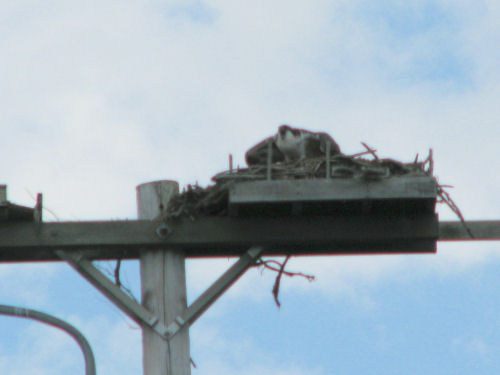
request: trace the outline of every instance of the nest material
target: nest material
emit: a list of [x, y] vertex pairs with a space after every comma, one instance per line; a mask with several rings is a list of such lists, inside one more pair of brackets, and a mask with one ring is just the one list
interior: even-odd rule
[[354, 156], [336, 155], [330, 159], [329, 164], [325, 158], [306, 159], [291, 163], [274, 163], [270, 165], [258, 165], [247, 168], [221, 172], [213, 177], [214, 184], [204, 188], [198, 185], [187, 185], [183, 192], [172, 199], [169, 203], [166, 214], [166, 218], [172, 218], [187, 217], [193, 219], [199, 216], [226, 216], [228, 211], [228, 200], [230, 187], [234, 184], [245, 181], [267, 180], [269, 175], [272, 180], [289, 179], [306, 179], [325, 178], [327, 174], [327, 163], [330, 168], [330, 178], [334, 179], [343, 178], [353, 178], [361, 180], [377, 180], [397, 176], [419, 176], [432, 174], [432, 154], [423, 162], [419, 162], [417, 157], [413, 163], [403, 163], [390, 159], [380, 159], [368, 160]]

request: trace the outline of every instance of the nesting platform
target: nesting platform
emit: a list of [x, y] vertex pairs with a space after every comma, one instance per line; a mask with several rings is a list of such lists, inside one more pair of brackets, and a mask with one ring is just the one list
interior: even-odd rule
[[230, 187], [228, 202], [230, 216], [287, 215], [318, 215], [337, 216], [356, 215], [363, 214], [412, 216], [434, 214], [437, 191], [437, 184], [434, 178], [427, 176], [396, 176], [390, 178], [374, 180], [346, 179], [324, 179], [270, 180], [261, 180], [236, 183]]

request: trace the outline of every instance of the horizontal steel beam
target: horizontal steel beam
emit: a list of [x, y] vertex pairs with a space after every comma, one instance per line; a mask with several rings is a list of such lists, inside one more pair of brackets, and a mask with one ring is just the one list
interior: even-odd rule
[[138, 258], [142, 249], [159, 249], [167, 246], [183, 249], [188, 257], [240, 256], [251, 246], [263, 246], [266, 250], [265, 255], [284, 255], [359, 254], [425, 252], [435, 251], [435, 240], [500, 240], [500, 221], [473, 221], [467, 223], [475, 237], [471, 239], [461, 222], [438, 222], [435, 215], [427, 215], [414, 218], [376, 217], [367, 215], [352, 217], [283, 217], [237, 218], [221, 217], [199, 218], [193, 221], [188, 219], [168, 223], [168, 228], [162, 227], [163, 222], [145, 221], [58, 222], [53, 223], [5, 222], [0, 224], [0, 261], [20, 261], [59, 260], [54, 250], [72, 251], [83, 250], [88, 259]]

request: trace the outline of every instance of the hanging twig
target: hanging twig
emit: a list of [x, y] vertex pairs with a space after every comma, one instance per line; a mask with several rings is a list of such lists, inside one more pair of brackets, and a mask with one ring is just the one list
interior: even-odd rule
[[192, 358], [191, 356], [190, 358], [190, 362], [193, 367], [193, 368], [197, 369], [197, 365], [196, 364]]
[[115, 282], [115, 284], [119, 287], [123, 286], [122, 285], [120, 279], [120, 275], [121, 259], [117, 259], [117, 260], [114, 272]]
[[120, 274], [121, 263], [121, 259], [118, 259], [114, 271], [112, 271], [108, 268], [106, 267], [102, 267], [101, 265], [94, 263], [94, 267], [95, 266], [104, 273], [108, 275], [108, 277], [113, 278], [113, 276], [115, 280], [115, 284], [119, 287], [131, 298], [135, 301], [137, 302], [138, 301], [130, 289], [125, 286], [121, 283]]
[[290, 258], [289, 254], [285, 259], [280, 268], [273, 287], [272, 292], [275, 302], [277, 305], [279, 309], [281, 305], [278, 297], [279, 295], [279, 290], [281, 278], [283, 274], [286, 264]]
[[457, 216], [460, 220], [465, 229], [471, 238], [475, 238], [471, 230], [467, 224], [463, 215], [458, 207], [453, 200], [448, 192], [444, 190], [445, 185], [438, 185], [438, 190], [437, 194], [441, 199], [440, 203], [445, 203]]
[[286, 265], [291, 255], [288, 255], [282, 263], [275, 260], [266, 260], [260, 259], [254, 266], [260, 266], [278, 273], [273, 287], [272, 292], [275, 302], [279, 309], [281, 305], [279, 301], [279, 291], [281, 279], [283, 275], [291, 277], [298, 276], [304, 277], [310, 282], [315, 280], [315, 276], [306, 274], [299, 272], [292, 272], [285, 270]]
[[[283, 264], [275, 260], [258, 260], [260, 261], [256, 263], [256, 266], [263, 266], [263, 267], [276, 272], [279, 272], [281, 268], [282, 265]], [[305, 278], [309, 281], [313, 281], [315, 280], [315, 276], [306, 274], [299, 272], [291, 272], [283, 269], [282, 273], [286, 276], [292, 277], [296, 276], [300, 276]], [[272, 264], [274, 264], [279, 267], [277, 268]]]

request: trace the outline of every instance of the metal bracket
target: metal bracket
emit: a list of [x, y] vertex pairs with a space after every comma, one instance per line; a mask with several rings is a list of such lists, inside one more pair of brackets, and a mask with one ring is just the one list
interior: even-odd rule
[[119, 308], [132, 319], [140, 325], [145, 325], [151, 328], [160, 336], [165, 339], [167, 338], [167, 327], [160, 321], [158, 317], [153, 314], [126, 294], [88, 260], [84, 257], [83, 253], [78, 252], [74, 253], [60, 251], [55, 251], [56, 255], [67, 262], [88, 281], [109, 299]]
[[197, 319], [251, 266], [256, 262], [263, 251], [263, 247], [252, 247], [232, 266], [221, 276], [199, 297], [179, 316], [178, 316], [167, 326], [167, 334], [169, 340], [186, 325], [190, 325]]

